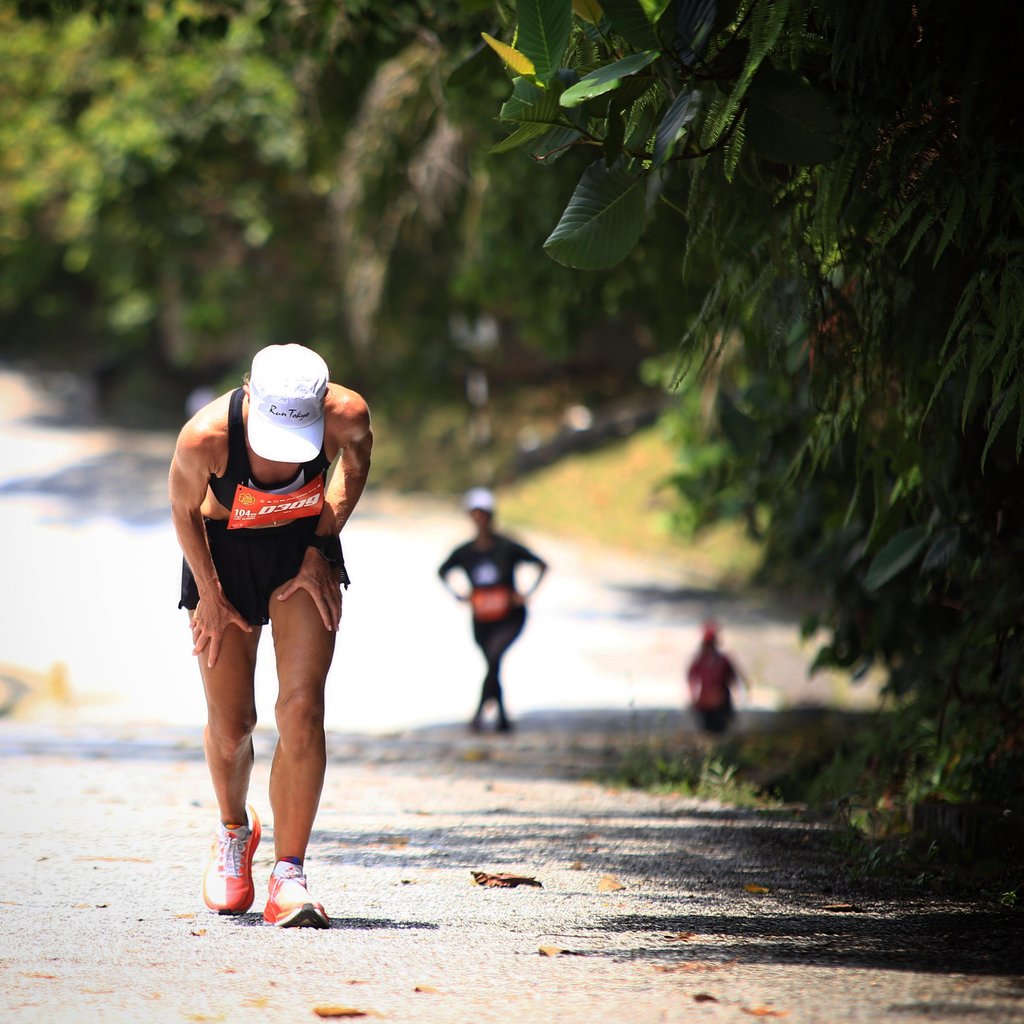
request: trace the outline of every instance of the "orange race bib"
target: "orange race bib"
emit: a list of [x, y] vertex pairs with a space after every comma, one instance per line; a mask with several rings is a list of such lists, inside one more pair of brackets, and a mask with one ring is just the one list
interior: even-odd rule
[[502, 585], [476, 587], [471, 591], [470, 599], [474, 617], [477, 621], [488, 622], [497, 621], [506, 617], [512, 609], [513, 591], [510, 587]]
[[322, 511], [324, 496], [324, 478], [322, 474], [298, 490], [285, 494], [271, 494], [238, 484], [228, 522], [228, 529], [247, 528], [277, 525], [293, 520], [318, 515]]

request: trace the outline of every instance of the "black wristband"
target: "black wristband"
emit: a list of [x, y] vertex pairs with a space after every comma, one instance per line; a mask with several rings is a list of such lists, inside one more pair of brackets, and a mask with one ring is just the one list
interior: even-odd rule
[[333, 534], [328, 536], [314, 535], [307, 545], [317, 550], [332, 568], [340, 568], [343, 563], [341, 543], [338, 535]]

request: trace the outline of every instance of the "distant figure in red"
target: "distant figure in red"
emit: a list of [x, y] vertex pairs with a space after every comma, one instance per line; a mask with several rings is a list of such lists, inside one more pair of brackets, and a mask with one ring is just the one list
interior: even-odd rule
[[732, 660], [718, 648], [718, 626], [712, 622], [706, 622], [704, 628], [700, 648], [690, 664], [687, 675], [692, 709], [700, 721], [702, 728], [709, 733], [720, 734], [727, 730], [734, 713], [731, 689], [738, 683], [744, 682]]

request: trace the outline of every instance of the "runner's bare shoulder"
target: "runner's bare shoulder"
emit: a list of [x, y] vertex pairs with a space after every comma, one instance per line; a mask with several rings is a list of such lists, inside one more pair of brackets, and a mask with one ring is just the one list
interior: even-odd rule
[[228, 422], [231, 391], [214, 399], [201, 408], [186, 422], [179, 435], [175, 456], [179, 461], [183, 460], [194, 466], [200, 466], [216, 475], [222, 475], [226, 466], [228, 447]]
[[328, 439], [328, 452], [362, 440], [370, 433], [370, 416], [368, 407], [362, 396], [356, 392], [341, 385], [330, 383], [325, 401], [325, 433]]

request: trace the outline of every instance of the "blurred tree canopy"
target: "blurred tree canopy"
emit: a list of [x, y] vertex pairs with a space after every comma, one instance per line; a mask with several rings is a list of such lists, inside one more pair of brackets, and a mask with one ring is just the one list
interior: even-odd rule
[[[640, 286], [651, 311], [676, 312], [649, 265], [637, 258], [581, 287], [575, 274], [533, 254], [560, 199], [557, 173], [547, 193], [521, 197], [519, 169], [486, 155], [500, 131], [492, 114], [505, 89], [473, 55], [483, 30], [499, 31], [501, 20], [488, 3], [410, 0], [389, 5], [196, 0], [149, 4], [125, 0], [30, 0], [0, 9], [0, 323], [5, 349], [70, 364], [120, 384], [120, 399], [147, 417], [170, 381], [178, 416], [181, 389], [224, 375], [234, 377], [257, 346], [298, 338], [328, 354], [337, 376], [373, 395], [376, 409], [459, 395], [466, 365], [479, 360], [451, 324], [495, 323], [502, 346], [489, 360], [523, 377], [545, 380], [552, 365], [571, 371], [584, 358], [590, 378], [606, 366], [602, 392], [640, 387], [635, 365], [650, 350], [651, 315], [636, 316], [630, 293]], [[448, 77], [463, 64], [464, 90], [447, 89]]]
[[1024, 6], [995, 0], [971, 11], [944, 0], [571, 0], [519, 0], [516, 21], [487, 41], [512, 85], [499, 116], [509, 130], [498, 150], [518, 148], [576, 164], [577, 181], [543, 246], [554, 261], [586, 271], [612, 266], [644, 244], [654, 225], [672, 224], [683, 279], [711, 275], [700, 306], [680, 309], [685, 359], [696, 359], [718, 388], [709, 446], [697, 445], [692, 415], [679, 427], [700, 459], [683, 467], [676, 482], [707, 517], [742, 512], [766, 540], [769, 566], [821, 597], [807, 630], [829, 630], [817, 664], [864, 671], [878, 661], [888, 669], [890, 694], [912, 710], [902, 770], [923, 769], [929, 793], [1018, 796], [1023, 753], [1024, 598], [1019, 581], [1024, 558], [1024, 333], [1024, 106], [1018, 65], [1024, 34]]

